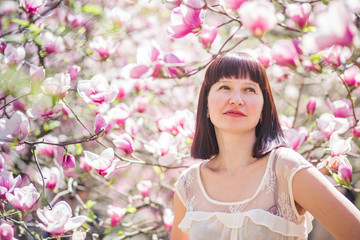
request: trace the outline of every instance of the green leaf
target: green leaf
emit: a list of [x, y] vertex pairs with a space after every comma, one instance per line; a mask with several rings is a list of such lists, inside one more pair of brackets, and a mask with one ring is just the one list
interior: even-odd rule
[[76, 154], [79, 155], [83, 152], [83, 148], [81, 144], [79, 143], [78, 143], [74, 146], [76, 146]]
[[29, 26], [29, 21], [18, 19], [11, 19], [11, 22], [16, 23], [22, 26], [27, 26], [25, 27]]
[[34, 35], [37, 35], [43, 30], [41, 29], [35, 25], [34, 24], [30, 24], [29, 26], [29, 30], [30, 28], [34, 33]]
[[86, 205], [87, 208], [90, 209], [96, 205], [98, 203], [96, 201], [88, 200], [85, 205]]
[[120, 236], [124, 235], [124, 232], [123, 231], [119, 231], [118, 234]]
[[105, 235], [109, 234], [112, 230], [112, 227], [110, 227], [106, 228], [106, 230], [104, 231], [104, 235]]
[[60, 126], [61, 126], [61, 122], [59, 121], [54, 120], [50, 120], [49, 123], [49, 129], [52, 130]]
[[6, 215], [13, 213], [15, 210], [16, 209], [10, 209], [10, 210], [6, 212]]
[[117, 178], [112, 178], [109, 183], [109, 186], [111, 186], [116, 182]]
[[95, 15], [99, 15], [103, 13], [103, 10], [101, 6], [97, 5], [87, 4], [82, 7], [82, 12], [83, 12]]
[[96, 217], [93, 211], [90, 210], [88, 214], [88, 218], [92, 221], [87, 221], [89, 222], [93, 222], [94, 221]]
[[134, 213], [138, 210], [134, 207], [130, 207], [126, 208], [126, 211], [131, 214], [132, 213]]

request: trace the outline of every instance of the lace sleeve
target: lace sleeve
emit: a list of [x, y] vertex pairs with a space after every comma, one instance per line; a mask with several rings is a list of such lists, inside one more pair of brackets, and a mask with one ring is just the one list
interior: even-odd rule
[[293, 178], [296, 174], [296, 173], [305, 168], [313, 167], [313, 165], [311, 164], [298, 153], [290, 148], [281, 148], [279, 156], [277, 166], [277, 170], [276, 170], [278, 178], [279, 184], [279, 201], [282, 205], [281, 208], [283, 209], [284, 217], [291, 221], [296, 222], [302, 217], [297, 211], [293, 194], [292, 185]]
[[178, 179], [175, 183], [174, 185], [175, 187], [175, 191], [179, 198], [183, 204], [185, 206], [186, 206], [185, 189], [185, 181], [186, 177], [184, 176], [186, 172], [186, 171], [180, 175]]

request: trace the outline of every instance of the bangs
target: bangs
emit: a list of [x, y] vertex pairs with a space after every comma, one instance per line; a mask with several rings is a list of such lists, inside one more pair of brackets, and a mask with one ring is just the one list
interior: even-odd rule
[[248, 78], [253, 81], [257, 83], [261, 86], [264, 80], [264, 69], [260, 62], [259, 62], [248, 54], [239, 55], [233, 54], [229, 54], [219, 59], [217, 59], [210, 65], [206, 75], [207, 85], [211, 86], [223, 78], [229, 78], [227, 79], [234, 78], [241, 79]]

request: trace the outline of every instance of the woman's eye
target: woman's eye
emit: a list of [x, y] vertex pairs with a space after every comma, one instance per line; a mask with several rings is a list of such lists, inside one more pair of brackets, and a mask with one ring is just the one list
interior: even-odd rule
[[221, 87], [220, 85], [219, 90], [224, 89], [222, 90], [226, 90], [230, 89], [228, 86], [224, 85], [222, 86]]
[[245, 89], [247, 92], [254, 92], [255, 94], [256, 90], [254, 89], [255, 88], [249, 87]]

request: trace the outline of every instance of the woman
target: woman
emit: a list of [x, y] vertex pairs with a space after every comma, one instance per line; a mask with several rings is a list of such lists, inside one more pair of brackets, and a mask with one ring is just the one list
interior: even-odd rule
[[202, 87], [200, 92], [195, 135], [191, 151], [191, 157], [206, 160], [189, 168], [182, 173], [175, 185], [176, 189], [174, 200], [174, 221], [171, 240], [188, 239], [195, 240], [262, 239], [307, 239], [308, 234], [312, 229], [312, 215], [321, 223], [338, 239], [360, 239], [360, 215], [358, 209], [350, 202], [314, 167], [293, 150], [288, 148], [280, 126], [270, 87], [265, 70], [259, 61], [244, 53], [237, 53], [218, 57], [207, 69]]

